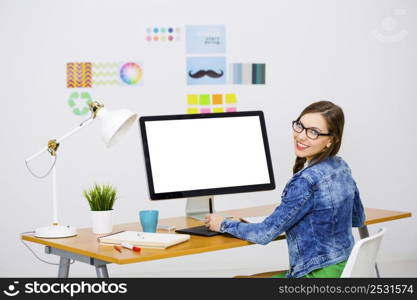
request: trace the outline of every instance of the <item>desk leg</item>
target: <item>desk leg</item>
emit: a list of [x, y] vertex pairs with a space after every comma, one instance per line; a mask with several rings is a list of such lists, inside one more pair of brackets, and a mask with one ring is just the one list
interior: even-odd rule
[[70, 259], [61, 256], [60, 259], [58, 274], [58, 278], [68, 278], [70, 265]]
[[95, 267], [96, 269], [97, 278], [109, 278], [108, 269], [107, 271], [107, 267], [104, 263], [104, 265], [100, 265]]
[[58, 278], [67, 278], [69, 274], [70, 260], [78, 261], [81, 262], [86, 263], [95, 267], [97, 276], [99, 278], [109, 278], [108, 270], [106, 265], [110, 262], [103, 261], [95, 258], [73, 253], [68, 251], [55, 248], [50, 246], [46, 246], [44, 251], [48, 254], [52, 254], [56, 255], [60, 257], [60, 261], [58, 273]]
[[[370, 236], [369, 233], [368, 229], [366, 225], [363, 226], [358, 228], [359, 234], [361, 239], [362, 239], [366, 238]], [[378, 267], [376, 263], [375, 262], [375, 267], [377, 278], [380, 278], [380, 275]]]

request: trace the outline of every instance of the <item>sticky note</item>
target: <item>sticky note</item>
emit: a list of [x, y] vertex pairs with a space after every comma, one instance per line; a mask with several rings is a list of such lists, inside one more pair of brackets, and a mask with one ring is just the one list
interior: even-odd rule
[[200, 105], [210, 105], [210, 95], [208, 94], [200, 94], [200, 95], [199, 99]]
[[211, 109], [209, 108], [200, 108], [200, 113], [211, 113]]
[[237, 111], [236, 107], [228, 107], [227, 109], [226, 107], [226, 112], [236, 112]]
[[198, 113], [198, 108], [193, 108], [195, 107], [191, 108], [187, 108], [187, 113], [190, 114], [198, 114], [199, 112]]
[[197, 105], [198, 103], [198, 95], [194, 94], [191, 94], [187, 95], [187, 101], [188, 105]]
[[224, 108], [222, 107], [216, 107], [214, 108], [213, 109], [213, 113], [220, 113], [224, 112]]
[[233, 104], [237, 102], [236, 98], [236, 94], [226, 94], [226, 103], [229, 104]]
[[212, 97], [212, 104], [215, 105], [219, 105], [223, 104], [223, 95], [221, 94], [213, 94]]

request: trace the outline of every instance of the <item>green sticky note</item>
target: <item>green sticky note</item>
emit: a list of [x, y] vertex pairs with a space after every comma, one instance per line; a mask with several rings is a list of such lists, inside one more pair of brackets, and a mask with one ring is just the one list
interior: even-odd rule
[[208, 94], [200, 94], [200, 105], [210, 105], [210, 95]]
[[191, 94], [187, 95], [187, 101], [188, 105], [197, 105], [198, 103], [198, 95], [194, 94]]

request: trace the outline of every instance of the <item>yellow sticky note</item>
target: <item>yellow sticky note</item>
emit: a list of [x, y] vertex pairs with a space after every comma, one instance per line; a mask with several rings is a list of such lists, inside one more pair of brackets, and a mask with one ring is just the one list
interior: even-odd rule
[[187, 101], [188, 105], [197, 105], [198, 103], [198, 95], [194, 94], [191, 94], [187, 95]]
[[226, 94], [226, 103], [228, 104], [232, 104], [237, 102], [236, 95], [237, 94]]
[[191, 108], [187, 108], [187, 113], [190, 114], [197, 114], [199, 113], [198, 108], [194, 108], [195, 107]]
[[224, 112], [224, 108], [222, 107], [216, 107], [214, 108], [213, 109], [213, 113], [220, 113]]

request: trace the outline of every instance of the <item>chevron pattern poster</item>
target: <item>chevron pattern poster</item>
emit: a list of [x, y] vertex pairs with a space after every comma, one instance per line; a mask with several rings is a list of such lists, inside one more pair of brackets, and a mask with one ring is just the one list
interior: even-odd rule
[[134, 86], [143, 85], [143, 64], [138, 62], [106, 62], [104, 63], [93, 63], [92, 67], [93, 71], [93, 87], [104, 86]]
[[116, 62], [110, 62], [108, 63], [93, 63], [93, 84], [96, 88], [96, 86], [111, 85], [116, 86], [121, 84], [119, 77], [119, 72], [120, 64], [122, 63]]
[[92, 88], [92, 62], [86, 62], [76, 63], [72, 62], [67, 64], [67, 88]]

